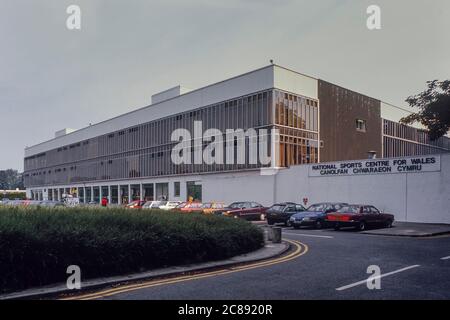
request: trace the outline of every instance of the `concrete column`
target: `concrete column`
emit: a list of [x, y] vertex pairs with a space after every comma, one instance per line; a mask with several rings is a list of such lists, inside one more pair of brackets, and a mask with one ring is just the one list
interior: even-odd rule
[[83, 203], [87, 203], [86, 188], [87, 187], [83, 187], [83, 196], [84, 194], [83, 199]]
[[57, 200], [60, 201], [61, 201], [61, 189], [59, 188], [57, 188]]
[[131, 203], [132, 202], [131, 195], [131, 184], [128, 184], [128, 203]]
[[118, 204], [120, 205], [122, 204], [121, 193], [121, 188], [119, 184], [118, 187]]
[[141, 182], [140, 187], [140, 200], [143, 201], [143, 185]]
[[108, 187], [108, 203], [110, 204], [112, 201], [112, 192], [110, 184]]
[[102, 186], [99, 186], [99, 200], [100, 204], [103, 197]]
[[89, 187], [91, 188], [91, 197], [90, 201], [93, 202], [94, 200], [94, 187], [93, 186]]
[[276, 168], [274, 167], [279, 167], [279, 143], [280, 139], [278, 131], [277, 131], [274, 129], [272, 129], [271, 132], [271, 158], [271, 167]]

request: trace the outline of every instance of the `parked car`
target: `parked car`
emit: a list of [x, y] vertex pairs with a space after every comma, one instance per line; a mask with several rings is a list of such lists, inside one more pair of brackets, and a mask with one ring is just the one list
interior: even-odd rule
[[388, 228], [392, 227], [394, 220], [394, 215], [386, 213], [381, 213], [378, 209], [371, 205], [347, 205], [338, 210], [336, 213], [331, 213], [327, 214], [327, 221], [333, 224], [335, 230], [339, 230], [342, 227], [354, 227], [361, 231], [365, 230], [367, 226], [371, 226], [382, 225]]
[[166, 201], [148, 201], [141, 207], [144, 209], [157, 209], [161, 206], [165, 205], [168, 202]]
[[202, 208], [202, 213], [205, 214], [214, 214], [215, 212], [219, 212], [223, 211], [224, 207], [224, 203], [220, 202], [206, 202], [205, 204], [204, 202], [201, 208]]
[[224, 208], [223, 215], [232, 217], [237, 218], [241, 218], [247, 220], [265, 220], [266, 215], [266, 211], [268, 208], [256, 202], [235, 202]]
[[296, 230], [302, 226], [312, 226], [318, 229], [328, 226], [328, 223], [326, 222], [327, 214], [329, 213], [336, 212], [344, 206], [349, 204], [346, 203], [319, 203], [309, 206], [304, 212], [297, 213], [291, 216], [290, 223]]
[[202, 203], [200, 202], [188, 202], [179, 207], [178, 205], [177, 210], [178, 210], [183, 213], [195, 213], [193, 212], [199, 213], [203, 212]]
[[144, 205], [146, 202], [142, 200], [136, 200], [132, 202], [127, 205], [126, 204], [126, 208], [135, 209], [142, 209]]
[[43, 201], [38, 205], [40, 206], [50, 208], [61, 207], [65, 207], [65, 204], [61, 202], [57, 201], [53, 201], [47, 200], [48, 201]]
[[177, 206], [181, 204], [181, 202], [179, 201], [167, 201], [164, 205], [160, 205], [159, 208], [159, 209], [164, 210], [172, 210], [176, 208]]
[[287, 226], [290, 226], [290, 217], [295, 214], [300, 212], [305, 211], [305, 208], [300, 204], [288, 202], [279, 203], [275, 204], [268, 209], [267, 208], [266, 215], [268, 225], [272, 225], [275, 223], [283, 223]]

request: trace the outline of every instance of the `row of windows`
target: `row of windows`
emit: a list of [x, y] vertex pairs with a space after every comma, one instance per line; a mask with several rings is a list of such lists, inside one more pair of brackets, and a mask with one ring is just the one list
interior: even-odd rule
[[266, 91], [195, 110], [147, 123], [142, 125], [108, 134], [66, 147], [48, 151], [45, 156], [38, 159], [31, 157], [25, 159], [25, 171], [34, 170], [39, 168], [48, 167], [125, 152], [138, 150], [170, 143], [171, 134], [175, 129], [184, 128], [192, 132], [194, 121], [202, 121], [204, 130], [214, 128], [224, 131], [229, 128], [238, 128], [245, 129], [266, 126], [271, 122], [272, 91]]
[[317, 101], [294, 95], [285, 93], [279, 91], [275, 91], [275, 124], [314, 131], [318, 131], [318, 103]]
[[[188, 129], [192, 134], [194, 121], [202, 121], [203, 129], [217, 128], [226, 133], [226, 129], [270, 128], [272, 92], [267, 91], [217, 104], [209, 107], [183, 113], [124, 130], [112, 133], [96, 138], [90, 139], [89, 144], [82, 144], [74, 149], [69, 148], [62, 152], [63, 156], [58, 158], [58, 151], [53, 149], [53, 155], [47, 156], [47, 162], [42, 169], [33, 169], [27, 168], [25, 175], [25, 185], [31, 186], [72, 183], [86, 181], [118, 179], [192, 173], [249, 169], [259, 167], [259, 164], [249, 164], [247, 152], [245, 164], [222, 164], [174, 165], [171, 159], [171, 153], [175, 142], [171, 142], [171, 134], [175, 129], [182, 128]], [[270, 152], [270, 137], [267, 137], [267, 152]], [[54, 162], [63, 164], [48, 165]]]
[[402, 140], [386, 136], [384, 136], [383, 141], [383, 157], [397, 157], [410, 156], [432, 154], [437, 154], [447, 152], [449, 152], [450, 150], [445, 150], [429, 145], [419, 144], [414, 142]]
[[[247, 136], [244, 163], [238, 161], [237, 143], [234, 139], [234, 164], [187, 164], [175, 165], [170, 157], [175, 143], [170, 141], [172, 131], [179, 128], [184, 128], [192, 132], [194, 121], [203, 121], [203, 129], [216, 128], [224, 132], [228, 129], [271, 128], [273, 123], [271, 115], [274, 110], [272, 99], [273, 94], [278, 98], [278, 105], [283, 104], [278, 123], [281, 134], [280, 140], [285, 148], [280, 153], [280, 165], [285, 166], [318, 161], [317, 138], [318, 119], [317, 101], [277, 91], [266, 91], [260, 93], [220, 103], [209, 107], [187, 112], [124, 130], [122, 130], [89, 140], [88, 144], [84, 143], [72, 149], [62, 151], [63, 156], [59, 158], [52, 156], [47, 158], [46, 168], [27, 170], [25, 174], [25, 185], [32, 186], [78, 183], [99, 180], [121, 179], [167, 175], [252, 169], [263, 166], [260, 162], [254, 163], [250, 161], [249, 150], [249, 140]], [[266, 136], [264, 155], [271, 157], [271, 136]], [[62, 164], [47, 166], [56, 161]], [[203, 148], [209, 144], [204, 143]]]
[[426, 131], [415, 128], [408, 126], [389, 120], [383, 119], [383, 134], [385, 135], [403, 139], [408, 140], [419, 143], [438, 147], [450, 150], [450, 139], [447, 137], [442, 137], [434, 141], [430, 141], [429, 135]]

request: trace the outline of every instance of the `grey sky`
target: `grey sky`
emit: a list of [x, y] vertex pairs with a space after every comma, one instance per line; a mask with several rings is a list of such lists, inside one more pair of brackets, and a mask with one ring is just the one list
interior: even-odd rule
[[[192, 88], [197, 88], [268, 64], [271, 57], [279, 64], [400, 106], [405, 106], [404, 98], [423, 90], [427, 80], [450, 78], [450, 44], [448, 40], [450, 0], [370, 0], [323, 0], [319, 1], [287, 0], [229, 0], [225, 1], [203, 0], [188, 1], [118, 0], [0, 0], [0, 133], [2, 144], [0, 156], [0, 169], [11, 168], [23, 170], [23, 148], [52, 138], [55, 131], [67, 127], [77, 129], [149, 104], [152, 94], [179, 84]], [[382, 31], [369, 31], [366, 27], [366, 7], [371, 4], [378, 4], [382, 10]], [[67, 18], [66, 9], [71, 4], [80, 5], [82, 12], [82, 30], [69, 32], [65, 24]]]

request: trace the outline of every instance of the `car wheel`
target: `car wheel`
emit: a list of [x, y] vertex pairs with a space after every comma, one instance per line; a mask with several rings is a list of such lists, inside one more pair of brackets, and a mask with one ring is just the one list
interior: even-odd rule
[[266, 217], [265, 214], [261, 214], [260, 216], [260, 220], [263, 221], [267, 218]]
[[334, 227], [334, 230], [339, 231], [340, 229], [340, 227], [337, 223]]
[[317, 220], [315, 224], [315, 228], [317, 229], [321, 229], [323, 228], [323, 224], [321, 220]]
[[268, 219], [267, 221], [268, 225], [273, 225], [274, 223], [272, 220]]
[[363, 221], [359, 222], [359, 223], [357, 227], [357, 230], [362, 231], [364, 231], [366, 229], [366, 225], [364, 221]]
[[285, 223], [286, 228], [287, 227], [291, 227], [291, 224], [289, 220], [288, 219]]
[[385, 228], [391, 228], [393, 223], [392, 220], [388, 220], [385, 226], [387, 227]]

